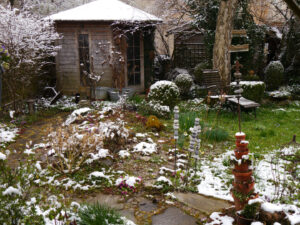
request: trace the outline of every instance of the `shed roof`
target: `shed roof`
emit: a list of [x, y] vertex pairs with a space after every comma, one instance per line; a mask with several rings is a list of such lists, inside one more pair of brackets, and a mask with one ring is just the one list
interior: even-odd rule
[[56, 21], [129, 21], [136, 22], [157, 21], [162, 21], [161, 19], [155, 16], [117, 0], [99, 0], [86, 4], [64, 11], [52, 15], [47, 18]]

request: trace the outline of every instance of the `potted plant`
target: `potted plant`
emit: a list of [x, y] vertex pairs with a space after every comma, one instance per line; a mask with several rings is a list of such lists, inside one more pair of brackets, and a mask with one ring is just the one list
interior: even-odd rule
[[247, 204], [243, 210], [239, 212], [236, 212], [236, 216], [237, 224], [240, 225], [249, 225], [257, 219], [259, 215], [259, 211], [261, 207], [261, 204], [258, 202], [251, 204]]

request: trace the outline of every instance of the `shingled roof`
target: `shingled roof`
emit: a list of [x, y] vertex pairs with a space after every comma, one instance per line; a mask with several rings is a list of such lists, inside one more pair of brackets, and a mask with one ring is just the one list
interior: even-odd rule
[[122, 21], [141, 22], [145, 22], [149, 21], [158, 22], [163, 20], [155, 16], [117, 0], [98, 0], [87, 4], [82, 5], [78, 7], [57, 13], [50, 16], [48, 18], [55, 21]]

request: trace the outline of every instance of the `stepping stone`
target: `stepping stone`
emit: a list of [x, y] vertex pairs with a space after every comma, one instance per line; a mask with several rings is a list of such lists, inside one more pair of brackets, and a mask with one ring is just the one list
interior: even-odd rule
[[100, 193], [99, 193], [94, 196], [89, 198], [88, 198], [86, 202], [91, 203], [97, 203], [97, 202], [102, 205], [106, 205], [117, 210], [122, 210], [124, 208], [124, 204], [119, 202], [123, 201], [122, 200], [122, 197], [117, 195], [107, 195]]
[[147, 199], [141, 199], [139, 202], [139, 207], [140, 211], [149, 212], [153, 211], [157, 209], [157, 205], [153, 203], [151, 203], [153, 202]]
[[178, 201], [190, 207], [198, 210], [205, 214], [210, 215], [212, 212], [221, 211], [222, 209], [230, 207], [231, 205], [229, 202], [219, 199], [214, 198], [192, 193], [182, 193], [176, 192], [178, 193], [174, 193]]
[[134, 210], [132, 209], [127, 209], [119, 211], [120, 214], [130, 220], [135, 223], [137, 223], [134, 213]]
[[193, 217], [186, 214], [182, 211], [179, 209], [175, 207], [171, 207], [171, 208], [166, 209], [162, 214], [156, 215], [152, 217], [152, 225], [196, 225], [196, 219]]

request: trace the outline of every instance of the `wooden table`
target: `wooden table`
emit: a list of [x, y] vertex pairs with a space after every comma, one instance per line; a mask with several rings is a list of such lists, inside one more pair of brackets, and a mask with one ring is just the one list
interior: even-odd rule
[[[239, 103], [240, 106], [245, 109], [253, 109], [255, 114], [255, 119], [256, 117], [256, 108], [260, 106], [260, 104], [248, 99], [241, 97]], [[228, 98], [227, 101], [229, 101], [231, 103], [238, 105], [238, 99], [235, 97], [231, 97], [233, 98]]]

